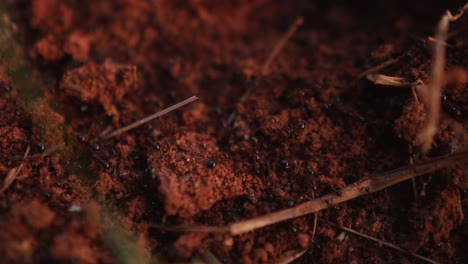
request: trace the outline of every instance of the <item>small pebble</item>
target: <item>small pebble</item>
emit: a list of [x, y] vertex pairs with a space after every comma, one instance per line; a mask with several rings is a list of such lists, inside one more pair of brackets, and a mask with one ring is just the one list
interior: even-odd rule
[[216, 166], [216, 162], [212, 160], [210, 160], [207, 162], [207, 166], [210, 168], [215, 168]]
[[86, 140], [85, 136], [81, 134], [80, 133], [77, 137], [78, 141], [83, 142], [87, 141]]
[[298, 123], [298, 127], [301, 129], [305, 129], [306, 125], [307, 124], [303, 121], [301, 121]]
[[42, 153], [45, 149], [45, 147], [43, 143], [38, 143], [36, 146], [38, 151]]
[[289, 162], [286, 160], [281, 160], [280, 163], [282, 167], [282, 168], [287, 169], [289, 169]]

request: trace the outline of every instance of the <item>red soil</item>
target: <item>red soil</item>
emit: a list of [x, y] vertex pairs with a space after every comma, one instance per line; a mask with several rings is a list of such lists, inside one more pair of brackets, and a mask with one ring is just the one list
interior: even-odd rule
[[[84, 1], [72, 0], [8, 1], [5, 9], [16, 24], [22, 48], [40, 72], [40, 95], [31, 102], [25, 99], [23, 84], [10, 74], [11, 60], [0, 58], [0, 178], [19, 164], [28, 145], [32, 150], [16, 180], [0, 197], [0, 253], [6, 263], [53, 262], [103, 263], [124, 262], [174, 262], [201, 259], [209, 262], [214, 256], [224, 263], [272, 263], [292, 250], [309, 249], [296, 263], [413, 263], [415, 258], [350, 234], [340, 241], [335, 238], [342, 232], [326, 222], [336, 223], [395, 244], [429, 258], [445, 263], [468, 262], [468, 225], [463, 216], [468, 213], [468, 183], [462, 167], [444, 169], [416, 180], [420, 198], [414, 200], [411, 182], [402, 183], [383, 191], [342, 204], [318, 213], [317, 232], [313, 233], [314, 215], [301, 217], [238, 236], [192, 232], [178, 233], [160, 230], [157, 225], [222, 225], [275, 211], [336, 191], [361, 178], [408, 164], [413, 154], [408, 150], [425, 119], [425, 108], [415, 101], [410, 89], [379, 86], [357, 78], [361, 72], [390, 58], [403, 55], [399, 61], [379, 73], [429, 82], [431, 52], [427, 40], [444, 10], [458, 8], [461, 3], [427, 5], [426, 1], [352, 1], [160, 1], [120, 0]], [[444, 88], [444, 110], [466, 127], [468, 47], [466, 34], [458, 34], [449, 40], [447, 71], [454, 75]], [[193, 95], [201, 100], [106, 142], [98, 137], [103, 131], [124, 126]], [[287, 43], [263, 77], [257, 72], [281, 37], [300, 15], [305, 22]], [[451, 152], [455, 132], [444, 122], [436, 136], [431, 156]], [[451, 33], [463, 28], [466, 19], [451, 26]], [[231, 127], [225, 122], [234, 110], [237, 115]], [[249, 88], [253, 91], [244, 103], [238, 100]], [[46, 151], [62, 143], [60, 150], [51, 153]]]

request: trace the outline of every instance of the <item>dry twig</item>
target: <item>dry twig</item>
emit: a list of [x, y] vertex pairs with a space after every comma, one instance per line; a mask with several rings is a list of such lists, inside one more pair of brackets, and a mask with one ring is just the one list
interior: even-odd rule
[[273, 60], [279, 53], [283, 48], [284, 46], [292, 36], [303, 23], [303, 18], [299, 16], [291, 26], [284, 36], [281, 39], [274, 48], [260, 69], [260, 74], [264, 76], [267, 72], [271, 63]]
[[[314, 212], [314, 217], [312, 230], [311, 241], [314, 242], [315, 237], [317, 228], [318, 216], [319, 213], [317, 211], [315, 214]], [[312, 199], [315, 199], [315, 195], [313, 191], [312, 194]]]
[[28, 156], [30, 149], [30, 148], [28, 145], [27, 148], [24, 154], [22, 163], [17, 167], [11, 169], [4, 180], [2, 188], [0, 190], [0, 194], [1, 194], [6, 191], [16, 178], [24, 165], [24, 163]]
[[446, 59], [446, 47], [443, 43], [447, 41], [448, 33], [449, 23], [457, 20], [463, 15], [464, 11], [468, 9], [468, 2], [456, 15], [452, 15], [450, 11], [446, 11], [440, 20], [436, 29], [434, 49], [433, 65], [431, 75], [431, 82], [424, 91], [424, 95], [422, 98], [428, 112], [428, 117], [425, 125], [416, 138], [416, 144], [420, 146], [422, 151], [424, 154], [428, 152], [430, 148], [440, 120], [441, 112], [441, 103], [440, 96], [443, 80], [444, 70]]
[[381, 65], [372, 68], [359, 75], [359, 77], [365, 77], [376, 84], [387, 85], [398, 87], [410, 87], [419, 94], [427, 110], [428, 115], [424, 126], [417, 136], [415, 144], [421, 147], [422, 154], [425, 154], [429, 151], [441, 117], [441, 101], [440, 97], [444, 75], [444, 69], [446, 58], [446, 52], [449, 22], [457, 21], [468, 8], [468, 2], [460, 10], [456, 15], [452, 15], [448, 10], [441, 18], [436, 29], [436, 33], [434, 38], [430, 37], [428, 39], [434, 42], [434, 51], [433, 64], [430, 83], [426, 85], [421, 81], [410, 82], [403, 78], [388, 76], [380, 74], [374, 74], [372, 73], [383, 68], [392, 63], [396, 62], [396, 59], [392, 59]]
[[165, 109], [149, 116], [139, 120], [129, 125], [122, 128], [118, 129], [113, 132], [109, 134], [106, 134], [101, 137], [104, 139], [109, 139], [113, 137], [117, 136], [132, 129], [144, 124], [156, 118], [168, 113], [181, 107], [198, 99], [198, 97], [194, 96], [193, 96], [189, 98], [172, 106]]
[[[48, 156], [60, 150], [64, 147], [65, 147], [65, 143], [61, 143], [59, 144], [54, 146], [47, 149], [42, 153], [40, 153], [28, 156], [28, 160], [32, 160], [38, 158]], [[23, 159], [25, 158], [23, 157], [22, 157]]]
[[404, 78], [400, 77], [389, 76], [381, 74], [368, 74], [366, 77], [367, 79], [375, 84], [391, 86], [406, 88], [410, 88], [417, 87], [422, 84], [422, 81], [418, 80], [414, 82], [410, 82], [408, 81]]
[[182, 232], [182, 231], [205, 232], [227, 232], [233, 235], [237, 235], [252, 231], [257, 229], [283, 221], [313, 213], [361, 196], [378, 191], [396, 184], [414, 177], [426, 174], [442, 168], [448, 167], [468, 160], [468, 150], [449, 154], [428, 160], [422, 163], [403, 167], [395, 170], [376, 175], [367, 179], [363, 179], [349, 185], [338, 193], [332, 193], [287, 209], [284, 209], [276, 212], [231, 224], [227, 226], [179, 226], [171, 227], [156, 225], [154, 227], [169, 231]]
[[404, 54], [400, 55], [398, 57], [389, 59], [380, 64], [370, 68], [358, 75], [358, 79], [360, 79], [371, 74], [379, 71], [397, 62], [405, 56]]

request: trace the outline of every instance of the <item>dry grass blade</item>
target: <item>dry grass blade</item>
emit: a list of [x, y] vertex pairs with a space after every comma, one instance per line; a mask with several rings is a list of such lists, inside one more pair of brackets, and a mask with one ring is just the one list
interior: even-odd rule
[[358, 75], [358, 79], [360, 79], [368, 75], [379, 71], [397, 62], [405, 56], [403, 55], [397, 56], [399, 57], [389, 59], [386, 61], [380, 64], [370, 68], [367, 70]]
[[[314, 214], [313, 226], [312, 230], [311, 241], [313, 242], [315, 241], [315, 237], [317, 228], [318, 216], [319, 213], [317, 212], [315, 213]], [[316, 193], [312, 192], [312, 199], [315, 199], [315, 194]]]
[[341, 190], [339, 194], [333, 193], [312, 200], [287, 209], [281, 210], [276, 212], [231, 224], [227, 226], [171, 226], [154, 225], [153, 227], [168, 231], [181, 232], [187, 231], [192, 232], [228, 232], [234, 235], [239, 235], [245, 233], [270, 225], [287, 220], [298, 217], [317, 212], [343, 202], [371, 193], [378, 191], [396, 184], [414, 177], [422, 175], [463, 162], [468, 161], [468, 150], [449, 154], [428, 160], [422, 163], [408, 166], [384, 173], [376, 175], [367, 179], [360, 180]]
[[[303, 24], [303, 18], [299, 16], [295, 21], [290, 27], [288, 31], [282, 37], [261, 67], [259, 71], [260, 75], [266, 75], [268, 71], [269, 67], [274, 59], [280, 52], [288, 41], [297, 30], [299, 26]], [[251, 94], [253, 88], [249, 87], [239, 100], [239, 103], [243, 103]], [[236, 111], [233, 111], [228, 118], [226, 122], [229, 126], [232, 125], [236, 117], [237, 113]]]
[[139, 120], [125, 127], [119, 129], [109, 134], [105, 135], [102, 136], [103, 139], [109, 139], [113, 137], [117, 136], [132, 129], [144, 124], [152, 120], [168, 113], [181, 107], [198, 99], [198, 97], [194, 96], [193, 96], [189, 98], [172, 106], [165, 109], [149, 116], [145, 118]]
[[267, 59], [261, 67], [260, 72], [262, 75], [266, 74], [271, 63], [283, 48], [284, 46], [292, 36], [297, 30], [299, 26], [303, 24], [303, 17], [298, 17], [286, 33], [277, 44]]
[[47, 150], [42, 153], [40, 153], [32, 155], [29, 156], [28, 159], [31, 160], [36, 158], [48, 156], [60, 150], [64, 147], [65, 147], [65, 143], [61, 143], [59, 144], [47, 149]]
[[430, 263], [435, 264], [439, 263], [438, 262], [415, 253], [408, 250], [400, 247], [393, 244], [365, 234], [359, 232], [352, 229], [336, 225], [327, 221], [320, 220], [323, 222], [325, 222], [332, 226], [364, 238], [371, 240], [388, 247], [399, 251], [403, 253], [407, 254], [424, 261]]
[[381, 74], [368, 74], [366, 77], [367, 79], [375, 84], [390, 86], [401, 87], [407, 88], [412, 87], [413, 87], [415, 83], [409, 82], [404, 78], [400, 77], [389, 76]]
[[292, 250], [285, 253], [285, 254], [273, 263], [277, 264], [287, 264], [291, 263], [301, 257], [308, 249], [302, 249], [298, 250]]
[[11, 169], [4, 180], [4, 182], [2, 187], [0, 190], [0, 194], [1, 194], [6, 191], [16, 178], [24, 165], [24, 161], [26, 160], [30, 150], [30, 147], [28, 146], [23, 157], [23, 162], [17, 167]]
[[437, 25], [434, 44], [434, 51], [433, 65], [431, 75], [431, 81], [424, 93], [423, 101], [428, 111], [428, 116], [425, 125], [422, 130], [418, 135], [416, 141], [417, 145], [421, 146], [421, 149], [424, 154], [429, 151], [440, 120], [441, 110], [441, 104], [440, 95], [444, 77], [443, 78], [446, 59], [446, 47], [444, 44], [448, 37], [449, 23], [457, 20], [463, 15], [464, 11], [468, 9], [468, 2], [456, 15], [452, 15], [449, 10], [444, 14]]
[[315, 237], [317, 228], [318, 217], [318, 213], [315, 213], [314, 216], [313, 226], [312, 230], [311, 241], [313, 242], [315, 241]]
[[283, 221], [316, 212], [337, 204], [353, 199], [357, 197], [381, 190], [388, 187], [411, 178], [425, 174], [436, 170], [454, 165], [460, 162], [468, 160], [468, 149], [462, 152], [454, 153], [435, 158], [422, 163], [408, 166], [388, 172], [376, 175], [368, 179], [364, 179], [356, 182], [341, 190], [340, 194], [332, 193], [310, 201], [300, 204], [296, 206], [266, 215], [235, 223], [229, 226], [231, 234], [236, 235], [244, 233]]
[[413, 82], [411, 82], [404, 78], [400, 77], [389, 76], [381, 74], [368, 74], [366, 77], [367, 79], [375, 84], [397, 87], [410, 88], [412, 89], [413, 96], [416, 101], [419, 102], [418, 95], [416, 94], [422, 94], [424, 90], [425, 88], [426, 90], [426, 85], [420, 80], [419, 79]]

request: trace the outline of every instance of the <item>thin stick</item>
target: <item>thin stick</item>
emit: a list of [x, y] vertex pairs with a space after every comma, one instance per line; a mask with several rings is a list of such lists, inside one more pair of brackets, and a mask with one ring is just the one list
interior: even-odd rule
[[379, 71], [397, 62], [404, 57], [404, 54], [403, 54], [399, 56], [398, 57], [389, 59], [380, 64], [370, 68], [358, 75], [358, 79], [360, 79], [368, 75]]
[[[314, 214], [314, 218], [312, 232], [311, 241], [314, 242], [316, 233], [317, 223], [318, 219], [318, 215], [319, 213], [317, 212], [315, 213]], [[312, 199], [315, 199], [315, 195], [313, 191], [312, 194]], [[314, 184], [315, 186], [315, 183]]]
[[61, 143], [59, 144], [54, 146], [47, 149], [45, 152], [32, 155], [27, 158], [30, 160], [34, 159], [36, 158], [48, 156], [63, 148], [65, 145], [65, 143]]
[[468, 149], [462, 152], [450, 154], [433, 159], [420, 164], [412, 165], [408, 166], [392, 171], [377, 175], [368, 179], [364, 179], [356, 182], [343, 189], [339, 195], [334, 193], [329, 194], [313, 200], [301, 204], [294, 207], [282, 210], [266, 215], [235, 223], [229, 226], [231, 233], [234, 235], [240, 234], [283, 221], [308, 214], [313, 213], [360, 196], [375, 192], [393, 185], [405, 180], [431, 172], [446, 167], [451, 166], [457, 163], [468, 159]]
[[391, 86], [398, 87], [407, 88], [411, 88], [411, 90], [414, 100], [419, 103], [418, 94], [421, 94], [421, 96], [424, 96], [424, 89], [426, 89], [426, 85], [424, 84], [422, 80], [419, 79], [413, 82], [411, 82], [406, 79], [402, 77], [389, 76], [381, 74], [368, 74], [366, 77], [367, 79], [375, 84]]
[[[267, 73], [268, 69], [272, 62], [283, 48], [288, 41], [297, 30], [299, 26], [303, 24], [303, 18], [299, 16], [295, 21], [290, 27], [289, 29], [282, 37], [261, 67], [259, 71], [260, 75], [264, 75]], [[244, 93], [239, 100], [239, 103], [244, 103], [245, 101], [250, 95], [254, 87], [250, 86]], [[229, 116], [226, 123], [228, 126], [232, 125], [235, 119], [237, 114], [237, 112], [235, 109]]]
[[441, 104], [440, 95], [442, 87], [445, 63], [446, 61], [446, 47], [442, 44], [446, 42], [448, 35], [449, 23], [455, 21], [461, 17], [466, 9], [468, 9], [468, 4], [467, 2], [461, 10], [456, 15], [452, 15], [449, 10], [443, 15], [438, 24], [435, 35], [433, 65], [431, 75], [431, 81], [424, 92], [425, 94], [423, 101], [427, 109], [427, 119], [425, 125], [416, 138], [416, 144], [420, 146], [424, 155], [429, 151], [440, 120], [441, 110]]
[[464, 161], [468, 160], [468, 150], [449, 154], [428, 160], [422, 163], [403, 167], [395, 170], [376, 175], [370, 178], [360, 180], [341, 190], [339, 193], [332, 193], [287, 209], [284, 209], [276, 212], [231, 224], [227, 226], [192, 226], [173, 227], [153, 226], [156, 227], [177, 232], [184, 231], [211, 232], [228, 232], [234, 235], [238, 235], [280, 222], [294, 218], [317, 212], [343, 202], [371, 193], [378, 191], [414, 177], [426, 174], [442, 168], [448, 167]]
[[[65, 143], [61, 143], [59, 144], [54, 146], [47, 149], [42, 153], [40, 153], [32, 155], [28, 155], [27, 158], [28, 160], [32, 160], [38, 158], [48, 156], [63, 148], [65, 145]], [[13, 157], [13, 160], [25, 159], [24, 156], [18, 155], [17, 155]]]
[[412, 86], [412, 83], [407, 81], [405, 78], [399, 77], [389, 76], [381, 74], [369, 74], [365, 76], [367, 79], [375, 84], [376, 84], [399, 87], [407, 88]]
[[284, 46], [292, 36], [297, 30], [299, 26], [303, 24], [303, 19], [304, 18], [300, 17], [295, 20], [295, 21], [290, 27], [287, 32], [283, 36], [274, 48], [272, 52], [270, 54], [267, 59], [261, 67], [260, 72], [263, 76], [267, 71], [271, 63], [283, 48]]
[[109, 134], [102, 136], [103, 139], [109, 139], [113, 137], [117, 136], [134, 128], [144, 124], [152, 120], [170, 112], [179, 108], [198, 99], [198, 97], [194, 96], [193, 96], [189, 98], [172, 106], [165, 109], [149, 116], [139, 120], [125, 127], [119, 129]]
[[11, 169], [4, 180], [4, 182], [2, 187], [0, 190], [0, 194], [1, 194], [6, 191], [16, 178], [24, 165], [25, 160], [26, 160], [30, 150], [30, 148], [28, 145], [27, 148], [24, 154], [22, 163], [17, 167]]
[[418, 254], [402, 248], [393, 244], [374, 237], [361, 233], [352, 229], [340, 226], [337, 225], [324, 220], [320, 219], [320, 221], [325, 222], [332, 226], [356, 235], [373, 241], [399, 251], [406, 254], [410, 255], [426, 262], [434, 264], [438, 264], [440, 262], [437, 262], [431, 259], [425, 257]]

